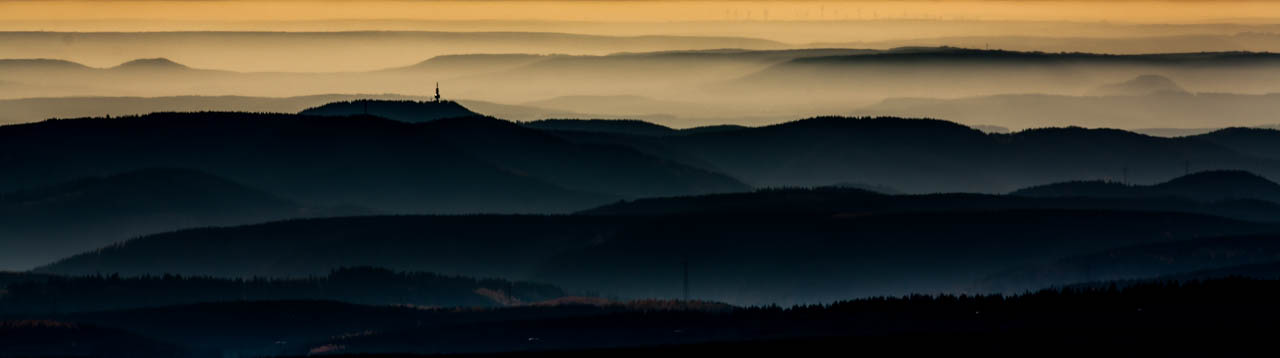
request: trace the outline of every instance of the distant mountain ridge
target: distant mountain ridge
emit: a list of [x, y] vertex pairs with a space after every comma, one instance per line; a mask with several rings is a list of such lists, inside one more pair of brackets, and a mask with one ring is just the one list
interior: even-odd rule
[[1127, 96], [1157, 94], [1185, 94], [1190, 93], [1172, 80], [1167, 77], [1159, 75], [1141, 75], [1124, 82], [1106, 85], [1100, 87], [1090, 92], [1090, 94], [1097, 95], [1114, 95]]

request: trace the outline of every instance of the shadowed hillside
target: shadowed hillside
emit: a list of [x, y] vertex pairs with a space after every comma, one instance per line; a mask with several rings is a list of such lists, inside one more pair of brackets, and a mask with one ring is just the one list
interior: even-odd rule
[[406, 101], [364, 100], [357, 100], [344, 102], [334, 102], [301, 111], [300, 115], [343, 117], [361, 115], [380, 117], [410, 123], [428, 122], [440, 119], [472, 117], [479, 115], [452, 101], [430, 102]]
[[1058, 183], [1032, 187], [1014, 191], [1009, 195], [1032, 197], [1090, 197], [1107, 198], [1176, 197], [1211, 202], [1215, 201], [1248, 199], [1269, 201], [1275, 203], [1280, 203], [1280, 185], [1267, 179], [1245, 171], [1208, 171], [1191, 174], [1153, 185], [1130, 185], [1117, 182], [1097, 181], [1089, 181]]
[[843, 215], [715, 214], [662, 217], [636, 216], [559, 216], [371, 217], [291, 221], [232, 228], [190, 230], [154, 235], [58, 261], [37, 271], [72, 275], [111, 272], [129, 275], [168, 273], [240, 277], [259, 276], [300, 276], [320, 274], [341, 266], [376, 265], [400, 270], [535, 280], [555, 284], [573, 292], [589, 291], [624, 297], [678, 297], [680, 260], [688, 258], [696, 297], [733, 303], [814, 302], [853, 296], [905, 293], [920, 290], [967, 290], [976, 279], [1007, 269], [1120, 246], [1216, 235], [1255, 233], [1274, 230], [1273, 226], [1188, 214], [1085, 210], [978, 210], [941, 212], [849, 213]]
[[1229, 126], [1255, 126], [1274, 125], [1278, 120], [1271, 114], [1280, 109], [1280, 94], [1270, 91], [1260, 94], [1212, 93], [1186, 93], [1164, 92], [1139, 95], [1084, 96], [1018, 93], [1004, 93], [985, 96], [949, 98], [906, 97], [890, 98], [852, 112], [892, 116], [941, 118], [971, 125], [992, 124], [1016, 129], [1065, 126], [1078, 126], [1094, 128], [1121, 128], [1133, 130], [1144, 128], [1211, 128], [1206, 131]]
[[[689, 353], [700, 355], [734, 352], [749, 356], [768, 352], [783, 356], [799, 352], [819, 355], [856, 345], [864, 348], [895, 349], [925, 341], [946, 345], [929, 349], [942, 354], [960, 348], [1020, 354], [1039, 348], [1062, 345], [1062, 351], [1087, 353], [1101, 346], [1127, 352], [1234, 352], [1217, 344], [1224, 339], [1262, 345], [1267, 326], [1277, 314], [1273, 302], [1277, 281], [1220, 279], [1200, 282], [1143, 282], [1113, 286], [1086, 286], [1005, 296], [917, 294], [906, 296], [844, 300], [826, 305], [783, 307], [728, 307], [707, 302], [646, 301], [598, 306], [570, 305], [467, 310], [369, 306], [317, 301], [267, 301], [214, 303], [106, 312], [53, 315], [62, 327], [111, 327], [138, 333], [188, 349], [186, 356], [275, 355], [365, 357], [403, 356], [407, 353], [513, 357], [643, 357]], [[39, 342], [51, 332], [8, 330], [4, 338], [19, 338], [15, 343]], [[123, 345], [132, 356], [148, 356], [148, 345]], [[1164, 344], [1169, 338], [1188, 341], [1175, 347]], [[31, 323], [6, 323], [6, 327], [31, 328]], [[10, 353], [4, 349], [23, 345], [2, 345], [0, 353]]]
[[11, 357], [83, 357], [123, 358], [134, 357], [166, 357], [171, 358], [190, 357], [193, 352], [172, 344], [145, 337], [130, 331], [93, 325], [47, 320], [0, 320], [0, 356]]
[[745, 187], [732, 178], [672, 163], [622, 147], [584, 146], [492, 118], [472, 118], [416, 124], [366, 117], [320, 117], [300, 115], [233, 113], [161, 113], [138, 117], [73, 119], [0, 127], [1, 169], [20, 174], [0, 179], [0, 188], [10, 190], [27, 187], [33, 183], [65, 181], [84, 176], [158, 166], [186, 166], [234, 180], [293, 200], [323, 205], [350, 204], [383, 211], [415, 213], [501, 212], [562, 212], [580, 209], [630, 195], [672, 195], [741, 190]]
[[[1280, 261], [1280, 238], [1275, 235], [1246, 236], [1207, 238], [1109, 249], [1093, 253], [1070, 256], [1048, 263], [1016, 268], [995, 274], [983, 279], [980, 285], [985, 289], [1012, 292], [1036, 289], [1053, 285], [1064, 285], [1087, 282], [1142, 279], [1159, 277], [1170, 278], [1197, 271], [1217, 269], [1243, 265], [1263, 264]], [[1191, 280], [1196, 277], [1183, 277]]]
[[102, 276], [51, 277], [36, 275], [25, 281], [19, 280], [0, 287], [6, 292], [0, 296], [0, 314], [38, 314], [101, 311], [212, 302], [278, 300], [329, 300], [360, 304], [432, 307], [450, 306], [484, 307], [525, 304], [561, 298], [566, 294], [560, 288], [544, 284], [440, 275], [420, 272], [408, 273], [370, 267], [338, 268], [325, 276], [296, 279], [224, 279], [198, 276], [186, 277], [169, 275], [136, 277]]
[[[1182, 197], [1175, 195], [1125, 195], [1104, 191], [1102, 195], [1034, 195], [932, 194], [905, 195], [880, 193], [857, 187], [834, 186], [809, 189], [764, 189], [746, 193], [732, 193], [679, 197], [651, 198], [623, 201], [579, 212], [583, 215], [622, 215], [667, 216], [722, 214], [757, 215], [861, 215], [891, 213], [985, 211], [1039, 209], [1106, 210], [1149, 212], [1178, 212], [1202, 214], [1254, 221], [1275, 222], [1280, 214], [1280, 204], [1255, 199], [1249, 196], [1219, 197], [1206, 201], [1198, 201], [1193, 197]], [[1081, 183], [1086, 187], [1092, 187], [1092, 183]]]
[[1220, 145], [1242, 153], [1259, 157], [1280, 160], [1280, 130], [1257, 128], [1227, 128], [1189, 137]]
[[5, 268], [30, 268], [57, 258], [150, 233], [175, 230], [181, 228], [261, 222], [296, 217], [311, 217], [360, 214], [369, 212], [356, 208], [328, 208], [308, 207], [210, 174], [184, 169], [143, 169], [110, 176], [88, 178], [40, 188], [0, 194], [0, 260]]
[[596, 119], [588, 120], [566, 119], [546, 119], [520, 123], [523, 126], [540, 130], [622, 134], [644, 136], [662, 136], [675, 134], [680, 132], [671, 128], [647, 122], [636, 120], [610, 120]]
[[663, 142], [666, 148], [677, 150], [707, 166], [757, 187], [820, 186], [849, 182], [885, 185], [910, 193], [953, 192], [1005, 192], [1033, 185], [1071, 180], [1127, 178], [1136, 183], [1160, 181], [1185, 173], [1188, 161], [1200, 170], [1228, 169], [1245, 170], [1270, 178], [1280, 177], [1280, 162], [1245, 155], [1212, 143], [1188, 138], [1158, 138], [1117, 130], [1094, 130], [1078, 128], [1046, 128], [1007, 134], [989, 134], [950, 122], [924, 119], [819, 117], [770, 126], [668, 137]]

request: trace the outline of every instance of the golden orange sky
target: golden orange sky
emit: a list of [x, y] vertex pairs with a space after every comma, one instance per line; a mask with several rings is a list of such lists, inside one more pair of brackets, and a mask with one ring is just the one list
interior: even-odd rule
[[1011, 1], [691, 1], [465, 1], [251, 0], [191, 1], [65, 0], [0, 0], [0, 30], [45, 28], [49, 25], [61, 30], [74, 30], [75, 22], [112, 20], [137, 22], [138, 26], [149, 23], [161, 23], [181, 29], [182, 23], [301, 21], [348, 19], [453, 20], [509, 20], [634, 22], [753, 20], [758, 21], [792, 21], [904, 19], [1067, 21], [1101, 21], [1143, 23], [1195, 23], [1229, 21], [1266, 21], [1280, 16], [1280, 3], [1269, 1]]

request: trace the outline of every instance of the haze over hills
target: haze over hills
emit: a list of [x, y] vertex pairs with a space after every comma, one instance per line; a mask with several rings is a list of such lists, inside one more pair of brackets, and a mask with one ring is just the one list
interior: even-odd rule
[[[681, 256], [689, 258], [699, 297], [738, 304], [819, 302], [841, 297], [908, 293], [926, 288], [948, 291], [969, 289], [977, 279], [1006, 269], [1119, 246], [1219, 235], [1246, 234], [1275, 230], [1274, 225], [1256, 224], [1201, 215], [1097, 210], [981, 210], [937, 213], [915, 212], [839, 216], [803, 215], [588, 216], [548, 217], [506, 216], [442, 217], [398, 216], [288, 221], [232, 228], [190, 230], [150, 236], [59, 261], [36, 271], [74, 275], [104, 271], [132, 275], [161, 272], [237, 277], [259, 276], [292, 277], [323, 273], [335, 267], [376, 264], [398, 270], [534, 279], [564, 287], [571, 292], [591, 291], [623, 297], [677, 297]], [[1026, 241], [1022, 234], [1031, 229], [1039, 239]]]
[[[604, 54], [627, 51], [638, 52], [719, 48], [775, 49], [787, 46], [777, 42], [739, 37], [653, 36], [608, 36], [537, 32], [434, 32], [410, 31], [317, 32], [108, 32], [86, 33], [32, 32], [0, 32], [0, 53], [13, 54], [8, 57], [59, 58], [102, 65], [127, 61], [133, 58], [163, 57], [205, 68], [219, 68], [246, 71], [295, 71], [318, 72], [359, 71], [402, 66], [440, 55], [471, 53], [533, 53]], [[359, 48], [364, 51], [345, 51], [334, 49]]]
[[[1036, 94], [1008, 94], [950, 99], [924, 98], [891, 98], [852, 112], [911, 117], [943, 118], [966, 124], [990, 124], [1016, 129], [1064, 126], [1078, 126], [1094, 128], [1119, 128], [1131, 130], [1143, 130], [1148, 128], [1181, 129], [1192, 129], [1189, 134], [1198, 134], [1226, 127], [1274, 126], [1278, 120], [1270, 114], [1280, 109], [1280, 94], [1252, 94], [1201, 93], [1189, 94], [1164, 92], [1141, 95], [1109, 96], [1079, 96]], [[1174, 132], [1170, 136], [1188, 135]]]
[[[407, 100], [426, 101], [432, 100], [427, 96], [408, 96], [388, 94], [325, 94], [312, 96], [284, 97], [206, 96], [128, 97], [49, 97], [0, 100], [0, 124], [7, 124], [33, 122], [54, 118], [79, 118], [86, 117], [140, 115], [158, 112], [198, 112], [205, 111], [293, 113], [330, 103], [362, 100], [403, 101]], [[512, 120], [529, 121], [547, 118], [617, 118], [610, 115], [581, 113], [525, 106], [500, 104], [489, 102], [463, 99], [456, 102], [467, 108], [493, 116]]]
[[989, 192], [1002, 193], [1024, 187], [1052, 182], [1090, 178], [1120, 178], [1127, 171], [1129, 179], [1137, 184], [1160, 181], [1183, 174], [1188, 160], [1201, 170], [1226, 169], [1247, 170], [1269, 178], [1277, 178], [1277, 162], [1245, 155], [1211, 143], [1187, 138], [1157, 138], [1116, 130], [1091, 130], [1079, 128], [1047, 128], [1008, 134], [988, 134], [950, 122], [918, 119], [822, 117], [748, 129], [671, 137], [666, 140], [670, 146], [712, 165], [720, 171], [758, 187], [795, 186], [819, 186], [848, 182], [888, 185], [908, 193], [951, 192]]
[[[1015, 129], [1046, 126], [1081, 125], [1090, 127], [1147, 128], [1207, 128], [1275, 124], [1265, 113], [1276, 101], [1269, 93], [1280, 92], [1272, 70], [1278, 62], [1273, 54], [1232, 52], [1177, 54], [1119, 55], [968, 50], [953, 48], [900, 48], [888, 50], [831, 49], [771, 50], [699, 50], [621, 53], [602, 55], [480, 54], [439, 56], [413, 66], [378, 71], [333, 73], [240, 72], [200, 70], [157, 59], [110, 68], [93, 68], [59, 60], [13, 60], [1, 64], [0, 81], [8, 82], [0, 97], [229, 95], [248, 96], [306, 96], [327, 93], [397, 93], [409, 96], [430, 94], [438, 81], [446, 98], [502, 103], [534, 103], [547, 108], [529, 110], [523, 120], [571, 116], [582, 118], [639, 117], [680, 128], [719, 124], [768, 124], [798, 117], [845, 113], [938, 117], [974, 125], [995, 125]], [[1143, 75], [1163, 76], [1194, 95], [1177, 96], [1165, 91], [1139, 96], [1074, 97]], [[996, 111], [1008, 101], [1008, 113]]]
[[771, 96], [779, 98], [800, 94], [820, 100], [858, 93], [874, 93], [879, 99], [897, 97], [924, 97], [947, 98], [1015, 93], [1028, 93], [1070, 95], [1080, 94], [1099, 85], [1143, 74], [1159, 74], [1174, 78], [1197, 91], [1247, 93], [1255, 94], [1275, 92], [1277, 88], [1266, 83], [1275, 79], [1274, 71], [1267, 70], [1276, 66], [1280, 57], [1269, 53], [1209, 53], [1124, 55], [1024, 52], [951, 48], [902, 48], [875, 54], [797, 58], [717, 86], [721, 90], [749, 91], [760, 98]]
[[[7, 155], [0, 165], [16, 173], [0, 185], [12, 189], [38, 182], [54, 182], [145, 167], [184, 165], [228, 178], [294, 200], [323, 205], [351, 204], [388, 212], [409, 213], [516, 212], [552, 212], [577, 210], [615, 198], [639, 195], [672, 195], [741, 190], [747, 188], [733, 178], [667, 161], [625, 147], [579, 144], [500, 120], [480, 117], [415, 124], [370, 117], [320, 117], [300, 115], [232, 113], [162, 113], [138, 117], [73, 119], [0, 127]], [[130, 143], [126, 145], [103, 145], [102, 141]], [[196, 155], [204, 159], [194, 162], [186, 160]], [[241, 143], [232, 147], [215, 143]], [[84, 148], [96, 148], [88, 155]]]
[[1267, 351], [1280, 311], [1280, 59], [1280, 2], [1248, 0], [877, 1], [570, 1], [239, 0], [235, 1], [0, 0], [0, 357], [182, 358], [439, 356], [565, 357], [768, 356], [807, 358], [849, 353], [1024, 355], [1028, 353], [1241, 356]]
[[[67, 181], [86, 176], [160, 166], [184, 166], [220, 176], [294, 200], [319, 205], [354, 205], [394, 212], [470, 212], [496, 210], [523, 211], [569, 210], [608, 200], [606, 195], [575, 192], [534, 178], [517, 175], [471, 157], [446, 144], [426, 141], [426, 134], [411, 124], [370, 117], [346, 117], [340, 118], [269, 114], [223, 113], [187, 113], [131, 117], [64, 120], [0, 127], [7, 156], [0, 163], [12, 175], [1, 185], [8, 190], [29, 187], [34, 183]], [[222, 143], [239, 143], [231, 147]]]
[[983, 49], [997, 49], [1015, 51], [1074, 52], [1125, 54], [1178, 53], [1236, 51], [1280, 52], [1280, 45], [1276, 44], [1280, 36], [1274, 31], [1244, 31], [1235, 33], [1205, 34], [1117, 36], [1113, 34], [1095, 34], [1088, 36], [1064, 36], [1060, 34], [975, 36], [943, 36], [932, 38], [898, 39], [882, 41], [826, 42], [811, 43], [807, 46], [820, 47], [843, 47], [877, 49], [885, 49], [903, 47], [935, 47], [944, 46]]
[[1090, 92], [1089, 94], [1104, 96], [1110, 95], [1115, 96], [1133, 96], [1155, 94], [1184, 94], [1189, 93], [1174, 81], [1166, 77], [1158, 75], [1140, 75], [1130, 80], [1118, 83], [1103, 85]]
[[309, 207], [205, 173], [190, 170], [161, 168], [137, 170], [109, 176], [88, 178], [38, 188], [0, 194], [0, 261], [4, 269], [28, 269], [61, 257], [147, 234], [193, 227], [253, 223], [291, 218], [366, 214], [370, 211], [354, 208], [327, 208]]
[[1016, 291], [1036, 289], [1050, 285], [1064, 285], [1088, 282], [1127, 280], [1173, 276], [1207, 270], [1223, 269], [1235, 266], [1265, 264], [1280, 261], [1280, 240], [1274, 235], [1212, 237], [1181, 241], [1121, 247], [1085, 254], [1068, 256], [1052, 262], [1015, 268], [984, 278], [980, 285], [985, 289], [1008, 291]]

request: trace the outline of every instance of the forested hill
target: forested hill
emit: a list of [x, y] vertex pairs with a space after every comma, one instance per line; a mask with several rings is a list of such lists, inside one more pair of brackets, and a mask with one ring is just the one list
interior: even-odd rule
[[0, 314], [20, 314], [85, 312], [189, 304], [206, 302], [284, 300], [327, 300], [370, 305], [401, 305], [431, 307], [487, 307], [535, 303], [565, 297], [565, 291], [555, 286], [528, 282], [517, 282], [489, 278], [483, 279], [418, 272], [400, 272], [374, 267], [343, 267], [319, 277], [288, 279], [257, 278], [239, 279], [170, 275], [131, 277], [93, 275], [89, 276], [51, 276], [33, 275], [27, 280], [14, 279], [0, 296]]
[[281, 114], [225, 113], [158, 113], [135, 117], [67, 119], [0, 127], [0, 171], [17, 174], [0, 178], [0, 192], [29, 188], [35, 183], [54, 183], [154, 167], [180, 167], [206, 172], [298, 202], [321, 205], [354, 205], [381, 211], [401, 213], [566, 212], [597, 205], [621, 197], [685, 194], [744, 190], [745, 186], [729, 177], [616, 146], [578, 144], [500, 120], [476, 117], [458, 121], [415, 124], [365, 116], [333, 117]]
[[1177, 197], [1210, 202], [1214, 201], [1250, 199], [1280, 203], [1280, 185], [1263, 177], [1244, 171], [1206, 171], [1179, 177], [1166, 182], [1150, 185], [1132, 185], [1111, 181], [1086, 181], [1059, 183], [1037, 186], [1015, 191], [1010, 195], [1032, 197], [1105, 197], [1128, 198], [1155, 197]]

